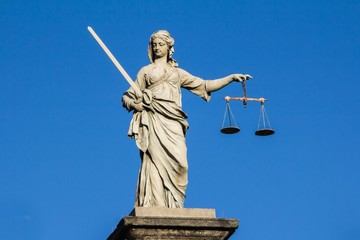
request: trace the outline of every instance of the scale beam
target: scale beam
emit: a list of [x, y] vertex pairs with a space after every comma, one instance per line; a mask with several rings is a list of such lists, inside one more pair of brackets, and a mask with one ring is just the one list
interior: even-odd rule
[[224, 99], [227, 101], [233, 100], [244, 101], [256, 101], [262, 103], [263, 103], [268, 100], [264, 98], [255, 98], [239, 97], [234, 97], [226, 96]]

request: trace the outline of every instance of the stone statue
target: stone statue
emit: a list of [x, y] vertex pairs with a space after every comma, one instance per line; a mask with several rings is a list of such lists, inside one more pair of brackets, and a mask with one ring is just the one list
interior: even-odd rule
[[142, 92], [142, 98], [137, 97], [136, 93], [131, 86], [123, 95], [123, 106], [129, 111], [134, 111], [129, 130], [128, 135], [134, 138], [139, 149], [142, 162], [138, 178], [135, 207], [156, 207], [183, 208], [188, 178], [187, 150], [185, 136], [188, 127], [187, 116], [182, 110], [181, 93], [180, 88], [184, 88], [209, 102], [211, 93], [220, 89], [234, 81], [242, 82], [253, 77], [246, 74], [234, 74], [215, 80], [204, 80], [191, 74], [180, 68], [173, 57], [174, 49], [174, 40], [166, 30], [159, 30], [151, 35], [148, 47], [148, 55], [151, 63], [139, 70], [135, 83]]

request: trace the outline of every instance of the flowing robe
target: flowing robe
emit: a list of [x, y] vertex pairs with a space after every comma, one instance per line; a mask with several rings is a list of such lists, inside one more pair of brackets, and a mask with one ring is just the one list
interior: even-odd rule
[[[200, 78], [193, 76], [187, 72], [179, 68], [168, 66], [162, 76], [154, 74], [155, 65], [151, 64], [142, 68], [137, 75], [136, 84], [143, 93], [142, 99], [144, 110], [140, 112], [134, 111], [130, 125], [128, 135], [136, 140], [136, 144], [140, 150], [140, 155], [142, 161], [138, 179], [135, 207], [150, 207], [159, 206], [173, 208], [183, 208], [184, 205], [185, 193], [188, 181], [188, 173], [187, 152], [185, 136], [187, 130], [189, 126], [186, 120], [187, 116], [182, 110], [181, 97], [181, 87], [186, 89], [208, 101], [210, 100], [210, 94], [206, 89], [206, 81]], [[123, 105], [130, 111], [132, 110], [131, 105], [134, 101], [139, 101], [131, 87], [123, 96]]]

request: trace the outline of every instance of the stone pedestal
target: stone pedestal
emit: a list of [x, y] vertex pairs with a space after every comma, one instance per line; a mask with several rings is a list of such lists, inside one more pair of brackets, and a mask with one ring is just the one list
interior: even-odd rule
[[131, 214], [121, 219], [121, 220], [114, 232], [108, 237], [108, 240], [131, 240], [135, 239], [158, 240], [162, 239], [191, 240], [195, 240], [200, 239], [205, 240], [213, 240], [228, 239], [234, 233], [238, 226], [239, 221], [235, 219], [216, 218], [214, 209], [179, 209], [157, 208], [135, 208]]

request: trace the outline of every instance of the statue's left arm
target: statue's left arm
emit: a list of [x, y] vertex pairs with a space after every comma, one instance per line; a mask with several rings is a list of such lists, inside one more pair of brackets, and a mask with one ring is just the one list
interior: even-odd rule
[[222, 78], [211, 80], [207, 80], [206, 83], [206, 88], [208, 92], [214, 92], [221, 89], [229, 84], [234, 81], [239, 82], [243, 82], [249, 79], [253, 79], [252, 78], [250, 75], [246, 74], [232, 74], [230, 75]]
[[222, 78], [211, 80], [205, 80], [198, 77], [194, 76], [182, 69], [178, 68], [179, 77], [180, 77], [181, 86], [189, 90], [195, 94], [203, 98], [204, 100], [209, 101], [211, 93], [220, 89], [226, 86], [234, 81], [241, 82], [245, 81], [252, 78], [249, 74], [233, 74]]

